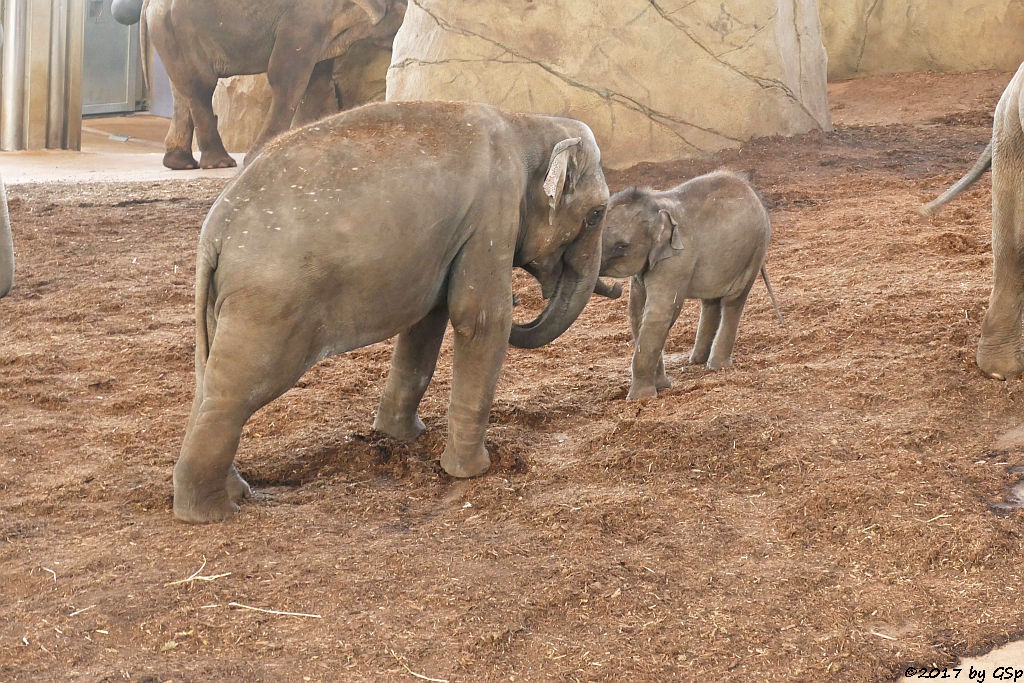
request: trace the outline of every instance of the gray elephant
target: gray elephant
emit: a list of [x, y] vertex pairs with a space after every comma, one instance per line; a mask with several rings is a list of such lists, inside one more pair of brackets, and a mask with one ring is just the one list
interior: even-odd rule
[[[455, 478], [484, 474], [491, 462], [483, 441], [491, 402], [508, 343], [531, 349], [554, 340], [572, 324], [592, 294], [600, 265], [600, 230], [608, 194], [595, 139], [587, 125], [567, 118], [505, 113], [480, 103], [407, 102], [370, 104], [278, 136], [222, 193], [207, 216], [199, 241], [196, 280], [196, 392], [180, 456], [173, 473], [175, 516], [190, 522], [211, 522], [229, 517], [250, 490], [232, 466], [243, 425], [255, 411], [287, 390], [319, 359], [399, 335], [373, 428], [400, 439], [414, 439], [425, 429], [416, 409], [431, 379], [448, 320], [454, 329], [453, 373], [446, 446], [439, 462]], [[512, 267], [522, 267], [539, 281], [548, 303], [535, 320], [522, 326], [512, 322]]]
[[1024, 305], [1024, 225], [1020, 217], [1024, 214], [1024, 97], [1024, 65], [1023, 63], [999, 99], [995, 110], [992, 138], [971, 170], [938, 198], [920, 209], [923, 215], [931, 215], [973, 184], [990, 168], [992, 172], [992, 211], [993, 283], [988, 307], [982, 323], [976, 362], [980, 369], [991, 378], [1005, 380], [1024, 372], [1024, 352], [1021, 347], [1021, 328]]
[[15, 266], [14, 259], [13, 243], [6, 191], [2, 178], [0, 178], [0, 298], [6, 296], [10, 291], [13, 285], [14, 271]]
[[[663, 350], [669, 332], [688, 297], [703, 300], [691, 362], [716, 370], [730, 365], [740, 317], [750, 290], [760, 272], [781, 321], [764, 263], [771, 232], [768, 214], [755, 190], [740, 176], [727, 172], [714, 172], [691, 180], [667, 191], [632, 188], [617, 193], [610, 198], [603, 234], [601, 275], [616, 278], [630, 277], [629, 315], [634, 347], [631, 387], [626, 399], [651, 397], [672, 385], [665, 372]], [[599, 283], [597, 293], [616, 297], [614, 289]]]
[[[223, 147], [211, 100], [219, 78], [243, 74], [267, 73], [272, 95], [269, 113], [246, 158], [251, 160], [267, 141], [295, 124], [301, 125], [337, 111], [337, 106], [326, 110], [333, 97], [332, 71], [333, 59], [343, 54], [357, 41], [396, 33], [404, 16], [405, 0], [163, 0], [146, 0], [142, 10], [141, 39], [144, 56], [150, 39], [162, 59], [171, 81], [174, 104], [171, 125], [165, 140], [164, 166], [175, 169], [235, 167], [236, 163]], [[192, 154], [193, 132], [202, 156], [198, 165]]]

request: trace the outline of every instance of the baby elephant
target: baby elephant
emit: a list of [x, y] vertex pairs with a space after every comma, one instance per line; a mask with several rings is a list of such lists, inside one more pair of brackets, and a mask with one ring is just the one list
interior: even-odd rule
[[[763, 264], [771, 233], [769, 217], [757, 193], [743, 177], [721, 171], [703, 175], [665, 191], [631, 188], [610, 197], [603, 233], [601, 275], [616, 278], [630, 277], [629, 314], [634, 347], [631, 387], [627, 399], [656, 396], [658, 390], [672, 386], [664, 369], [663, 349], [669, 332], [688, 297], [703, 300], [695, 343], [689, 361], [715, 370], [729, 366], [739, 321], [747, 296], [760, 272], [781, 322], [780, 314]], [[614, 294], [613, 289], [599, 283], [598, 294]]]

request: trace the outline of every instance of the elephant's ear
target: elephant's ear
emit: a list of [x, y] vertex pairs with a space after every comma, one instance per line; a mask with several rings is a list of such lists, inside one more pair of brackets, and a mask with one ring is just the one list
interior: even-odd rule
[[657, 262], [673, 256], [674, 251], [684, 250], [684, 240], [682, 232], [675, 219], [667, 209], [659, 209], [654, 245], [649, 257], [649, 267], [653, 267]]
[[549, 202], [549, 224], [553, 224], [555, 211], [560, 204], [563, 195], [567, 188], [571, 191], [574, 179], [570, 174], [570, 164], [573, 160], [573, 148], [580, 144], [581, 138], [577, 137], [563, 140], [556, 144], [552, 151], [546, 176], [543, 184], [543, 188]]
[[350, 0], [356, 5], [365, 11], [371, 19], [374, 25], [378, 24], [383, 20], [386, 15], [388, 8], [386, 0]]

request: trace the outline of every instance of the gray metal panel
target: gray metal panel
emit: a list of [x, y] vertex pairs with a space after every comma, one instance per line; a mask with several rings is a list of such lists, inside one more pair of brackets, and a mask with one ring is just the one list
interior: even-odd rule
[[82, 114], [94, 114], [136, 111], [136, 85], [139, 66], [139, 43], [138, 24], [128, 27], [117, 22], [111, 14], [112, 0], [86, 0], [82, 87]]

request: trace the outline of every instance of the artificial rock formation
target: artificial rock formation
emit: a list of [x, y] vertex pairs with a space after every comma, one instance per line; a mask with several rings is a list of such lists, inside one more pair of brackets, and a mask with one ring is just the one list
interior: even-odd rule
[[825, 45], [829, 54], [828, 80], [838, 80], [855, 76], [918, 71], [966, 72], [989, 69], [1014, 71], [1024, 58], [1024, 2], [1013, 0], [818, 0]]
[[453, 0], [410, 0], [405, 20], [396, 37], [386, 88], [388, 100], [440, 99], [485, 101], [506, 109], [563, 114], [583, 120], [594, 130], [607, 166], [620, 168], [642, 161], [664, 161], [734, 146], [752, 137], [830, 129], [825, 77], [826, 62], [815, 0], [595, 0], [468, 2]]

